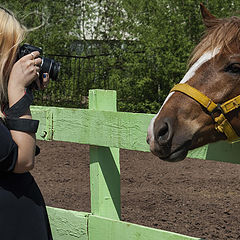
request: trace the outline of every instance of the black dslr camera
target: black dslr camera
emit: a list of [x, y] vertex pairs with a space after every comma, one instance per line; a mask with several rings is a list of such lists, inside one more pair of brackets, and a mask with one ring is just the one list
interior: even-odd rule
[[[56, 79], [57, 81], [59, 70], [60, 72], [60, 64], [54, 60], [52, 59], [41, 56], [39, 56], [42, 60], [42, 63], [40, 67], [40, 73], [39, 71], [40, 77], [41, 79], [43, 73], [48, 73], [50, 78], [55, 81]], [[40, 53], [40, 55], [42, 55], [42, 49], [28, 44], [24, 44], [19, 48], [17, 56], [17, 61], [24, 56], [31, 53], [35, 51], [39, 51]]]

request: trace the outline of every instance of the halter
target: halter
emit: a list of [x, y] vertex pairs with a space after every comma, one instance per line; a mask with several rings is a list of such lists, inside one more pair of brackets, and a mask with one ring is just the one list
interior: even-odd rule
[[[218, 132], [223, 133], [225, 134], [228, 140], [228, 141], [233, 142], [239, 139], [240, 138], [235, 131], [225, 116], [225, 114], [226, 114], [240, 107], [240, 95], [227, 101], [222, 104], [217, 104], [213, 102], [213, 101], [198, 90], [185, 83], [181, 83], [176, 85], [172, 88], [170, 92], [172, 92], [176, 91], [181, 92], [189, 96], [205, 107], [212, 117], [215, 123], [215, 128]], [[217, 117], [212, 116], [217, 112], [218, 112], [222, 113]]]

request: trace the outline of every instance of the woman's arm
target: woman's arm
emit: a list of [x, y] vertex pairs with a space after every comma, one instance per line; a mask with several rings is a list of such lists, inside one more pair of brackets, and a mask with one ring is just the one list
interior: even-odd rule
[[[12, 137], [14, 141], [17, 145], [18, 147], [18, 158], [14, 169], [13, 172], [18, 173], [22, 173], [27, 172], [33, 169], [34, 165], [35, 154], [36, 146], [36, 138], [35, 133], [28, 133], [19, 131], [11, 130], [10, 130]], [[25, 115], [24, 115], [19, 118], [31, 119], [33, 119], [32, 118], [30, 110], [29, 108]]]
[[[8, 86], [8, 92], [9, 108], [11, 107], [23, 97], [25, 93], [25, 88], [30, 85], [34, 81], [39, 81], [36, 65], [41, 63], [41, 58], [33, 59], [30, 53], [19, 60], [19, 61], [14, 64], [12, 71], [10, 75]], [[27, 172], [33, 169], [34, 165], [35, 154], [36, 146], [36, 138], [35, 133], [30, 133], [12, 130], [10, 130], [13, 140], [17, 144], [18, 148], [18, 158], [13, 172], [18, 173], [22, 173]], [[32, 119], [31, 113], [29, 107], [27, 111], [23, 116], [19, 118]], [[47, 77], [43, 79], [44, 83], [48, 83], [48, 75], [45, 76]], [[39, 56], [39, 52], [34, 52], [35, 57]]]
[[[33, 169], [34, 165], [36, 142], [35, 134], [31, 133], [27, 133], [18, 131], [10, 130], [13, 139], [18, 146], [18, 158], [14, 169], [13, 172], [18, 173], [22, 173], [27, 172]], [[30, 115], [25, 115], [24, 118], [28, 118], [26, 117]]]

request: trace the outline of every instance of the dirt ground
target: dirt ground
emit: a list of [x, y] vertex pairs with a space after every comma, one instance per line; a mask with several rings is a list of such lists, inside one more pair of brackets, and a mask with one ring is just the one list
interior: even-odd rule
[[[151, 227], [179, 233], [191, 236], [214, 240], [233, 240], [240, 239], [240, 165], [193, 159], [187, 159], [178, 163], [169, 163], [161, 161], [150, 153], [146, 153], [135, 151], [120, 150], [121, 172], [121, 190], [122, 212], [122, 220]], [[32, 173], [36, 180], [44, 196], [47, 205], [62, 208], [90, 212], [89, 167], [89, 146], [72, 143], [58, 142], [49, 142], [37, 141], [41, 149], [41, 154], [37, 157], [35, 169]]]

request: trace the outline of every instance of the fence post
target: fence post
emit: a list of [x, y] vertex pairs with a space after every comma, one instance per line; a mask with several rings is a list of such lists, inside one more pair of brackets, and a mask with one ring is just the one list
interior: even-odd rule
[[[101, 216], [113, 219], [120, 220], [121, 216], [120, 191], [120, 170], [119, 153], [119, 149], [115, 148], [96, 146], [90, 146], [90, 176], [91, 198], [91, 213], [95, 215]], [[89, 90], [89, 109], [93, 110], [106, 111], [117, 111], [116, 104], [116, 91], [106, 90]], [[102, 137], [96, 133], [96, 134], [97, 139]]]

